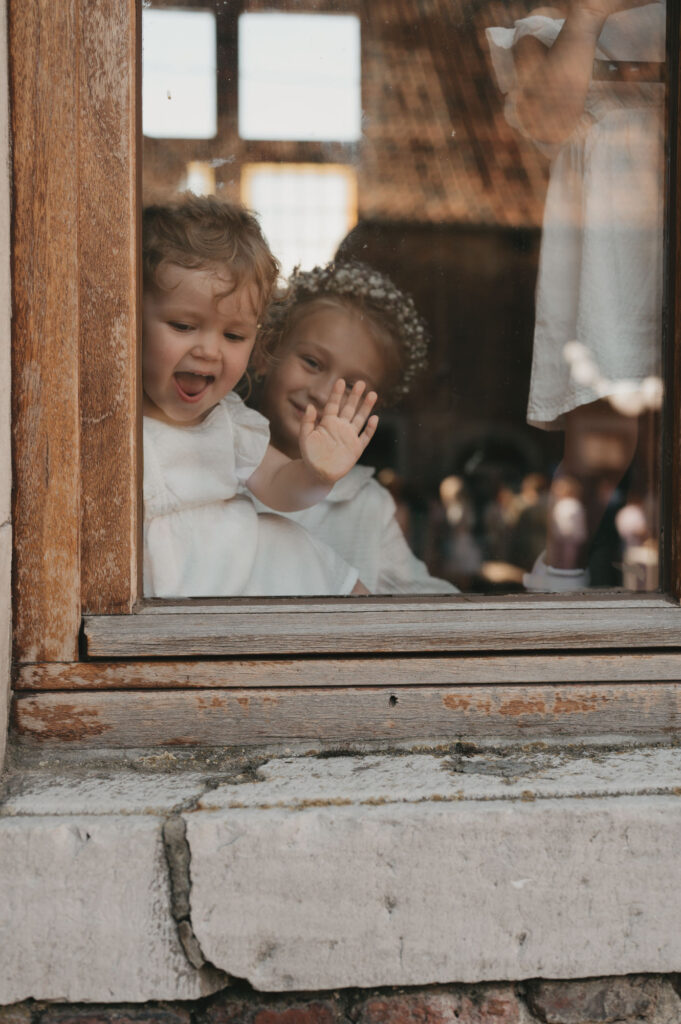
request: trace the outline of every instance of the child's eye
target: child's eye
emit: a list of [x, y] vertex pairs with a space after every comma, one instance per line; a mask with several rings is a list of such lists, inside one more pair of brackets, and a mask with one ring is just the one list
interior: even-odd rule
[[224, 337], [228, 340], [237, 342], [246, 340], [244, 336], [236, 333], [229, 332], [225, 332]]
[[192, 330], [192, 325], [183, 322], [173, 321], [169, 321], [169, 325], [175, 330], [182, 332], [186, 332]]
[[318, 361], [312, 357], [306, 356], [301, 356], [302, 362], [311, 369], [316, 370], [320, 368], [320, 365]]

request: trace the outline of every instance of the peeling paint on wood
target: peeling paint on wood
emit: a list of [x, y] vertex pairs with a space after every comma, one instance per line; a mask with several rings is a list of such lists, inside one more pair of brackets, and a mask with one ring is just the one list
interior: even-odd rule
[[501, 715], [513, 717], [518, 717], [523, 715], [542, 714], [546, 713], [546, 705], [543, 698], [528, 695], [524, 697], [516, 697], [510, 700], [500, 702], [498, 711]]
[[602, 736], [669, 737], [681, 729], [681, 683], [649, 683], [641, 684], [602, 684], [595, 696], [592, 684], [458, 687], [401, 686], [397, 703], [390, 703], [395, 687], [314, 688], [223, 690], [216, 701], [215, 691], [103, 692], [16, 694], [14, 709], [16, 727], [23, 741], [58, 742], [66, 737], [73, 744], [96, 748], [105, 730], [105, 744], [118, 747], [201, 745], [222, 747], [275, 744], [285, 742], [360, 744], [375, 741], [434, 743], [459, 741], [570, 738]]
[[[254, 660], [168, 661], [124, 661], [27, 664], [19, 667], [14, 687], [20, 691], [50, 690], [164, 689], [287, 688], [325, 685], [331, 687], [373, 685], [454, 685], [548, 683], [584, 682], [597, 687], [610, 682], [681, 681], [681, 652], [617, 653], [489, 655], [462, 654], [445, 656], [367, 658], [363, 657]], [[444, 699], [455, 701], [463, 699], [450, 694]]]
[[31, 726], [28, 731], [44, 740], [57, 739], [64, 742], [73, 743], [100, 737], [112, 727], [101, 721], [98, 708], [83, 707], [73, 703], [61, 702], [55, 705], [28, 701], [19, 719], [15, 716], [15, 724], [19, 736], [27, 731], [26, 723], [30, 718]]
[[605, 697], [594, 692], [583, 694], [579, 697], [573, 697], [569, 695], [557, 695], [554, 702], [554, 712], [563, 714], [595, 712], [599, 706], [605, 701]]
[[471, 704], [471, 700], [467, 697], [454, 694], [448, 694], [443, 697], [443, 705], [449, 709], [455, 711], [467, 711]]

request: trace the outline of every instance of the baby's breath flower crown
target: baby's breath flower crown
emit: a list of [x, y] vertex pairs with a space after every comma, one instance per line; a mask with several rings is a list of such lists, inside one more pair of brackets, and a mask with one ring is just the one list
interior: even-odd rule
[[400, 349], [403, 366], [399, 380], [388, 397], [393, 402], [407, 394], [414, 379], [427, 365], [427, 354], [430, 337], [425, 321], [419, 314], [411, 297], [404, 293], [385, 275], [360, 261], [349, 260], [316, 267], [309, 271], [302, 271], [296, 266], [290, 277], [284, 295], [272, 304], [266, 318], [270, 322], [265, 325], [266, 345], [280, 339], [293, 310], [308, 301], [327, 296], [337, 296], [354, 300], [358, 308], [374, 314], [394, 336]]

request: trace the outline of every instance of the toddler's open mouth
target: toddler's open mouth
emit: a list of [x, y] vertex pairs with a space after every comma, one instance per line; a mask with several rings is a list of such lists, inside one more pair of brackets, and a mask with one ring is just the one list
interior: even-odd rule
[[200, 398], [214, 380], [214, 376], [182, 371], [174, 374], [175, 383], [180, 397], [187, 401], [195, 401]]

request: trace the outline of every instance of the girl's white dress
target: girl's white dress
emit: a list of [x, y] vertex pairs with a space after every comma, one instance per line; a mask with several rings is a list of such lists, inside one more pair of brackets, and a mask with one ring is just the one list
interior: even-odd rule
[[178, 427], [145, 416], [144, 421], [144, 594], [149, 597], [341, 595], [350, 593], [359, 575], [332, 550], [308, 535], [304, 529], [277, 515], [258, 515], [244, 485], [263, 458], [269, 442], [268, 420], [245, 406], [239, 397], [230, 392], [198, 426]]
[[[411, 550], [397, 521], [395, 503], [390, 493], [374, 477], [374, 468], [356, 465], [347, 475], [336, 483], [325, 500], [307, 509], [285, 515], [308, 530], [315, 538], [327, 544], [358, 569], [361, 580], [373, 594], [448, 594], [459, 592], [449, 581], [430, 576], [426, 566]], [[256, 502], [257, 509], [267, 511], [266, 506]]]
[[[562, 427], [561, 417], [573, 408], [609, 395], [654, 402], [659, 395], [662, 283], [664, 83], [591, 80], [581, 121], [570, 138], [560, 146], [535, 144], [553, 158], [544, 214], [537, 292], [533, 361], [527, 419], [533, 425], [551, 429]], [[665, 3], [657, 2], [609, 16], [599, 37], [596, 60], [609, 62], [663, 62], [665, 58]], [[563, 26], [563, 19], [534, 15], [517, 21], [513, 29], [491, 28], [486, 31], [499, 88], [507, 94], [506, 115], [511, 125], [524, 132], [514, 109], [515, 73], [512, 50], [522, 36], [531, 35], [551, 47]]]

